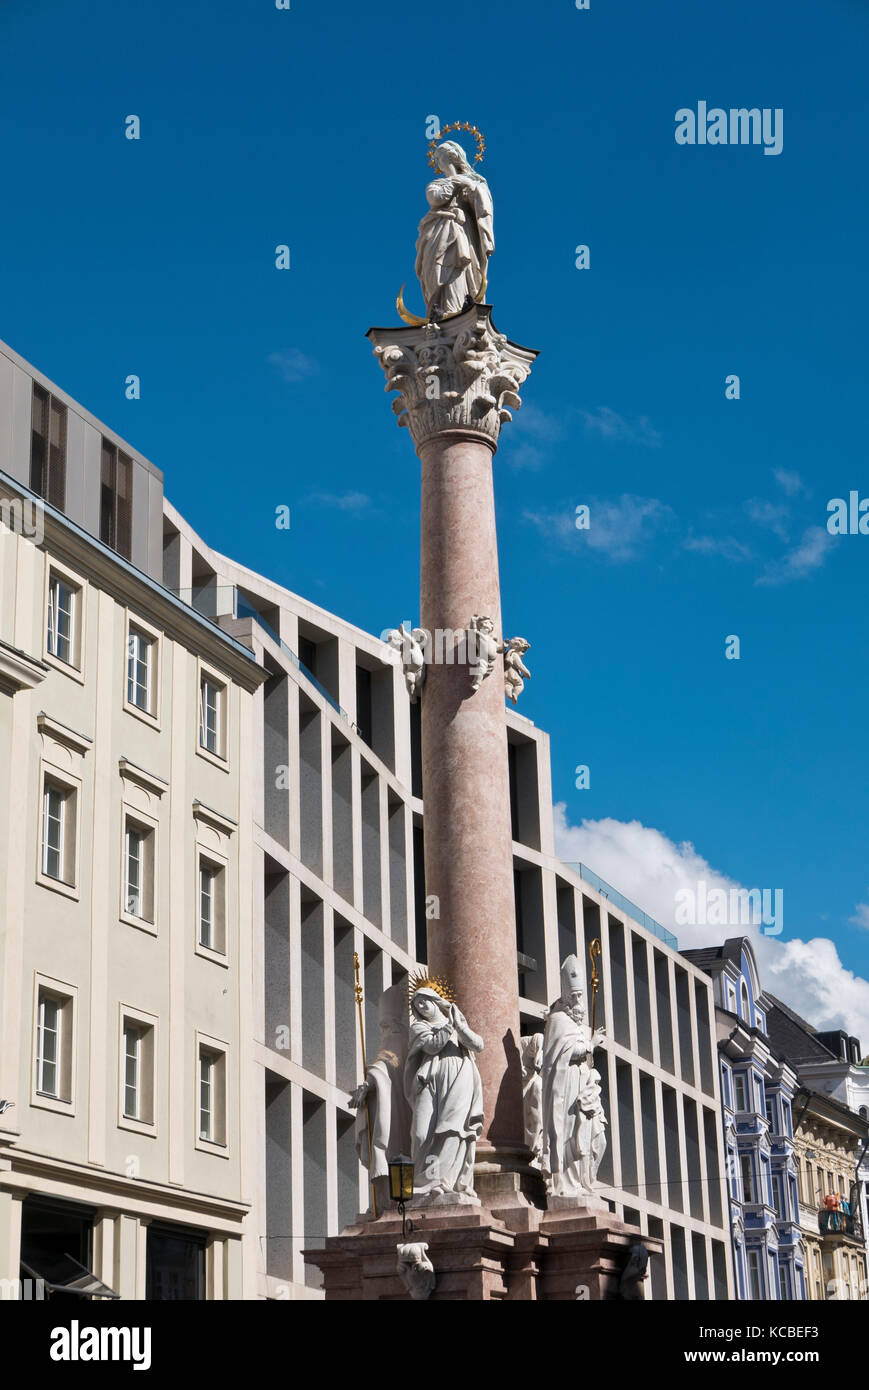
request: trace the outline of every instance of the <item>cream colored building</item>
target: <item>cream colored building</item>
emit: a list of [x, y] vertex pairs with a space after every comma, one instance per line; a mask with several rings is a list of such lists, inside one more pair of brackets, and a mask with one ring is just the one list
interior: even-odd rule
[[[161, 474], [5, 348], [0, 355], [0, 759], [6, 793], [0, 800], [0, 1280], [16, 1281], [20, 1271], [62, 1288], [87, 1277], [67, 1256], [121, 1297], [244, 1297], [255, 1278], [242, 1253], [242, 1233], [254, 1183], [247, 1134], [257, 1121], [248, 1108], [251, 1060], [251, 758], [254, 694], [263, 678], [250, 652], [165, 591], [152, 572], [162, 561]], [[40, 504], [31, 481], [56, 499]]]
[[[852, 1203], [856, 1164], [866, 1142], [866, 1124], [838, 1103], [812, 1092], [808, 1103], [800, 1110], [794, 1145], [798, 1171], [801, 1224], [806, 1254], [807, 1293], [810, 1299], [864, 1300], [868, 1297], [865, 1242], [859, 1205]], [[848, 1204], [848, 1210], [828, 1209], [824, 1201], [833, 1194], [839, 1194]]]

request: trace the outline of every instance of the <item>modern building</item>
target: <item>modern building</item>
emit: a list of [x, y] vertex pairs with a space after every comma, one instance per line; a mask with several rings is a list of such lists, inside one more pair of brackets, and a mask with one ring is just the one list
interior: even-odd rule
[[[45, 1196], [72, 1206], [81, 1222], [80, 1263], [121, 1296], [159, 1295], [169, 1285], [189, 1297], [320, 1298], [316, 1274], [301, 1258], [368, 1205], [347, 1097], [363, 1073], [354, 994], [354, 953], [360, 960], [368, 1054], [377, 1050], [379, 995], [425, 959], [425, 927], [438, 911], [424, 889], [419, 713], [386, 644], [210, 549], [163, 496], [160, 473], [8, 349], [0, 347], [0, 481], [10, 502], [0, 570], [7, 697], [0, 735], [23, 788], [23, 814], [0, 809], [0, 855], [10, 866], [2, 945], [6, 989], [0, 1021], [0, 1095], [16, 1105], [0, 1115], [0, 1276], [16, 1277], [19, 1259], [38, 1271], [39, 1248], [25, 1242], [27, 1205]], [[597, 1059], [609, 1121], [603, 1195], [617, 1215], [664, 1240], [665, 1259], [651, 1265], [654, 1298], [733, 1297], [713, 982], [667, 933], [583, 866], [565, 866], [555, 854], [548, 735], [507, 709], [522, 1032], [540, 1031], [546, 1008], [560, 993], [559, 963], [599, 939], [601, 988], [595, 1006], [608, 1038]], [[58, 843], [54, 783], [73, 794], [59, 839], [75, 824], [75, 894], [70, 897], [46, 868]], [[126, 1116], [127, 1080], [147, 1075], [140, 1118]], [[49, 1076], [57, 1027], [69, 1030], [60, 1051], [63, 1082]], [[83, 669], [51, 649], [71, 630]], [[63, 1090], [45, 1111], [45, 1075]], [[144, 865], [142, 900], [133, 862]]]
[[794, 1096], [798, 1085], [796, 1073], [788, 1059], [773, 1047], [767, 1023], [772, 1001], [762, 988], [753, 947], [746, 936], [728, 939], [722, 946], [685, 951], [686, 957], [710, 976], [714, 984], [734, 1266], [738, 1298], [756, 1300], [805, 1299], [806, 1277], [794, 1150]]
[[869, 1067], [862, 1066], [859, 1040], [840, 1031], [819, 1032], [774, 996], [768, 1026], [778, 1048], [786, 1049], [801, 1083], [795, 1101], [795, 1155], [797, 1163], [801, 1224], [806, 1251], [807, 1296], [811, 1299], [866, 1299], [869, 1295], [867, 1284], [867, 1153], [869, 1142]]

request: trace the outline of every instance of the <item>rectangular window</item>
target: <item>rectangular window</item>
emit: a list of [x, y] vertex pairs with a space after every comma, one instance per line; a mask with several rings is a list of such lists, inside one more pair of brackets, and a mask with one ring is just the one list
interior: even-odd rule
[[777, 1173], [772, 1173], [772, 1190], [773, 1206], [777, 1216], [780, 1219], [785, 1219], [784, 1204], [784, 1196], [781, 1176]]
[[126, 815], [124, 823], [122, 914], [152, 924], [155, 919], [155, 828]]
[[200, 863], [200, 929], [199, 936], [200, 944], [209, 949], [214, 949], [216, 890], [217, 870], [204, 863]]
[[743, 1187], [743, 1201], [748, 1204], [756, 1202], [754, 1180], [751, 1158], [749, 1154], [742, 1154], [740, 1159]]
[[783, 1263], [779, 1263], [779, 1271], [781, 1294], [782, 1300], [790, 1300], [793, 1298], [789, 1266]]
[[141, 630], [131, 625], [128, 640], [127, 679], [127, 699], [129, 703], [149, 714], [153, 714], [153, 657], [154, 641]]
[[199, 1130], [201, 1139], [211, 1142], [215, 1140], [215, 1091], [216, 1055], [204, 1049], [200, 1049], [199, 1101]]
[[40, 989], [38, 1000], [36, 1068], [37, 1072], [36, 1088], [39, 1094], [57, 1099], [61, 1098], [60, 1080], [61, 1076], [62, 1025], [63, 1005], [59, 998]]
[[65, 881], [66, 836], [68, 816], [68, 793], [56, 785], [46, 780], [43, 792], [42, 841], [41, 857], [43, 874], [59, 881]]
[[201, 1143], [225, 1146], [226, 1142], [225, 1097], [226, 1083], [226, 1053], [218, 1047], [200, 1043], [198, 1050], [198, 1136]]
[[72, 585], [53, 571], [50, 576], [47, 621], [47, 649], [51, 655], [68, 665], [77, 666], [77, 626], [76, 615], [79, 593]]
[[733, 1075], [735, 1106], [736, 1111], [740, 1111], [744, 1112], [748, 1109], [746, 1079], [742, 1073], [736, 1072]]
[[766, 1118], [771, 1132], [776, 1132], [775, 1117], [775, 1107], [773, 1098], [767, 1097], [765, 1103], [765, 1108]]
[[65, 508], [67, 408], [34, 382], [32, 394], [30, 480], [31, 489], [59, 510]]
[[211, 675], [203, 674], [200, 679], [199, 714], [199, 746], [216, 758], [226, 759], [226, 687]]
[[226, 950], [225, 911], [225, 871], [222, 865], [207, 858], [200, 853], [198, 861], [198, 945], [208, 951], [224, 955]]
[[131, 535], [132, 459], [104, 438], [102, 444], [100, 510], [100, 539], [125, 558], [131, 558]]
[[140, 1121], [142, 1045], [143, 1036], [142, 1029], [136, 1025], [128, 1022], [124, 1027], [124, 1117]]
[[763, 1289], [762, 1274], [759, 1251], [753, 1250], [748, 1250], [747, 1255], [750, 1295], [751, 1299], [759, 1301], [764, 1298]]

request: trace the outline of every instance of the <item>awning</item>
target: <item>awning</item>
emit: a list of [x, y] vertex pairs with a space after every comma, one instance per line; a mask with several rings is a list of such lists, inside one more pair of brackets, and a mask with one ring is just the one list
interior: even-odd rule
[[120, 1295], [99, 1279], [89, 1270], [72, 1256], [67, 1254], [51, 1260], [49, 1268], [51, 1276], [21, 1261], [21, 1268], [29, 1278], [41, 1281], [48, 1292], [57, 1292], [81, 1296], [120, 1299]]

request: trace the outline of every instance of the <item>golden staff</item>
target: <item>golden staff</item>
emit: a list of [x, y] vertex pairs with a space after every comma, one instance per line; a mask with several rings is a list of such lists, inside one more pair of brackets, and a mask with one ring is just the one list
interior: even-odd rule
[[589, 954], [591, 966], [592, 1003], [591, 1010], [591, 1030], [594, 1034], [595, 1024], [595, 1005], [600, 982], [596, 961], [601, 955], [601, 944], [600, 939], [594, 938], [589, 945]]
[[[358, 1013], [364, 1080], [367, 1080], [367, 1065], [365, 1049], [365, 1044], [363, 1010], [363, 992], [360, 980], [360, 965], [358, 953], [354, 952], [353, 958], [355, 982], [355, 996]], [[378, 1215], [373, 1170], [373, 1155], [369, 1097], [366, 1093], [365, 1103], [370, 1180], [373, 1216], [376, 1220]]]

